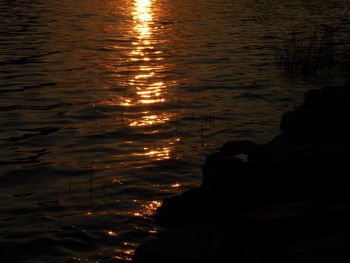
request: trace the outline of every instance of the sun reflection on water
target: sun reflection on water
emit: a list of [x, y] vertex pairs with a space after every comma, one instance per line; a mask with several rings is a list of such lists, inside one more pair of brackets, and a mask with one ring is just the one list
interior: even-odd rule
[[[155, 67], [152, 62], [156, 61], [160, 58], [155, 55], [160, 54], [160, 51], [155, 51], [152, 42], [157, 40], [152, 39], [153, 29], [153, 17], [154, 13], [152, 3], [153, 5], [153, 0], [135, 0], [134, 5], [134, 10], [132, 13], [135, 26], [134, 25], [137, 41], [133, 42], [134, 49], [130, 53], [130, 61], [143, 61], [148, 63], [139, 66], [139, 73], [130, 78], [128, 85], [135, 87], [137, 97], [135, 100], [135, 104], [147, 104], [150, 106], [154, 104], [163, 103], [166, 101], [165, 94], [167, 88], [164, 82], [160, 81], [156, 81], [157, 77], [157, 72], [164, 69], [163, 65], [158, 63]], [[168, 119], [158, 115], [149, 116], [145, 115], [141, 119], [159, 119], [154, 121], [157, 124], [166, 122]], [[148, 122], [134, 120], [130, 124], [130, 126], [138, 126], [153, 125], [153, 122]]]
[[[148, 135], [156, 134], [175, 118], [175, 114], [169, 111], [162, 110], [167, 102], [172, 101], [169, 98], [169, 89], [170, 83], [164, 80], [162, 72], [166, 71], [165, 64], [160, 62], [162, 59], [162, 51], [156, 49], [156, 45], [160, 41], [155, 35], [156, 30], [155, 17], [159, 11], [155, 7], [155, 0], [134, 0], [131, 13], [133, 24], [131, 31], [135, 40], [132, 43], [131, 49], [128, 54], [127, 62], [131, 64], [123, 94], [118, 97], [112, 98], [109, 103], [121, 106], [122, 110], [122, 117], [121, 121], [122, 125], [131, 128], [131, 132], [147, 134]], [[142, 167], [142, 163], [149, 163], [149, 161], [159, 161], [171, 159], [171, 152], [174, 146], [175, 141], [171, 139], [156, 142], [142, 146], [137, 150], [132, 153], [121, 155], [114, 155], [115, 159], [119, 157], [125, 160], [120, 162], [121, 165], [125, 166], [141, 164], [136, 167]]]
[[[124, 89], [123, 93], [110, 98], [107, 103], [121, 107], [121, 125], [131, 134], [141, 134], [148, 138], [145, 143], [139, 144], [137, 139], [132, 138], [125, 140], [124, 145], [129, 150], [112, 156], [118, 159], [118, 164], [125, 167], [133, 167], [133, 169], [143, 167], [149, 163], [163, 161], [171, 159], [175, 144], [179, 142], [181, 138], [169, 138], [155, 141], [153, 135], [159, 133], [168, 127], [175, 118], [177, 114], [166, 109], [167, 107], [166, 103], [170, 103], [173, 99], [169, 95], [169, 90], [175, 83], [167, 81], [163, 73], [169, 70], [164, 62], [164, 56], [162, 51], [157, 48], [160, 41], [155, 35], [157, 28], [155, 22], [158, 10], [155, 7], [156, 0], [134, 0], [131, 12], [133, 24], [130, 33], [133, 40], [132, 44], [126, 54], [126, 71], [127, 78], [124, 85]], [[139, 202], [136, 200], [138, 204], [136, 204], [137, 208], [127, 212], [113, 211], [104, 211], [109, 214], [115, 214], [140, 218], [144, 218], [154, 214], [155, 210], [161, 205], [160, 201], [156, 200], [144, 202]], [[134, 251], [134, 247], [126, 246], [125, 247], [115, 251], [114, 259], [130, 260]], [[118, 233], [108, 229], [105, 233], [111, 238], [120, 237]], [[150, 229], [149, 233], [157, 233], [157, 229]], [[179, 187], [179, 185], [175, 185], [171, 187]]]
[[134, 155], [141, 156], [146, 156], [151, 158], [152, 159], [159, 161], [163, 160], [170, 159], [170, 147], [164, 147], [162, 148], [158, 148], [154, 149], [144, 148], [145, 152], [143, 153], [138, 153]]
[[[132, 17], [133, 25], [131, 29], [128, 33], [135, 39], [132, 43], [131, 49], [128, 54], [127, 62], [131, 63], [128, 65], [127, 79], [125, 86], [125, 94], [117, 95], [113, 98], [108, 99], [110, 104], [119, 105], [123, 107], [136, 107], [143, 106], [150, 107], [168, 101], [167, 97], [168, 85], [162, 79], [161, 73], [166, 70], [164, 63], [158, 62], [163, 59], [161, 50], [156, 50], [155, 45], [161, 41], [155, 37], [156, 27], [153, 20], [156, 14], [154, 6], [156, 0], [134, 0], [131, 13]], [[164, 120], [157, 121], [157, 123], [169, 121], [167, 119], [159, 118]], [[127, 123], [134, 123], [130, 126], [135, 126], [135, 120]], [[129, 117], [125, 116], [126, 120]]]

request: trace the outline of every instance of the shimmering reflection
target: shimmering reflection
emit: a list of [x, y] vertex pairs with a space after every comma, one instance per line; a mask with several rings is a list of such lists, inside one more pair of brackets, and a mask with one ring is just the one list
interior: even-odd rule
[[132, 255], [134, 254], [135, 250], [136, 249], [116, 249], [115, 252], [122, 255], [122, 256], [117, 255], [113, 257], [113, 258], [117, 260], [128, 261], [132, 261]]
[[[174, 143], [173, 142], [169, 142], [167, 147], [158, 147], [154, 146], [150, 147], [145, 147], [140, 151], [127, 156], [128, 158], [132, 157], [132, 160], [128, 160], [124, 162], [119, 163], [125, 166], [133, 165], [134, 168], [140, 168], [144, 167], [144, 165], [148, 163], [147, 160], [158, 161], [166, 160], [171, 159], [171, 151], [173, 150], [173, 146], [170, 146]], [[118, 158], [122, 158], [126, 156], [124, 155], [115, 155], [114, 157]]]
[[[130, 81], [130, 85], [135, 86], [136, 90], [136, 93], [138, 97], [136, 103], [137, 104], [141, 103], [142, 104], [153, 104], [165, 102], [166, 100], [164, 96], [164, 89], [166, 88], [163, 82], [157, 82], [149, 84], [145, 84], [143, 80], [139, 80], [141, 79], [145, 79], [150, 78], [156, 74], [153, 72], [151, 72], [147, 74], [141, 74], [137, 75], [134, 79]], [[135, 81], [138, 80], [140, 81]]]
[[150, 158], [158, 161], [168, 159], [170, 159], [170, 152], [171, 148], [169, 147], [165, 147], [161, 148], [158, 148], [154, 149], [144, 148], [145, 152], [143, 153], [137, 153], [134, 155], [139, 156], [145, 156], [150, 157]]
[[[171, 115], [165, 113], [161, 115], [148, 115], [142, 116], [140, 120], [135, 120], [135, 121], [130, 123], [129, 125], [132, 126], [148, 126], [160, 124], [164, 123], [170, 120]], [[150, 112], [146, 112], [146, 114], [150, 114]]]
[[[138, 42], [133, 42], [134, 48], [131, 52], [131, 61], [144, 61], [148, 63], [139, 66], [139, 73], [132, 77], [129, 82], [129, 85], [135, 87], [137, 96], [136, 103], [139, 104], [146, 104], [150, 105], [158, 103], [162, 103], [166, 101], [164, 92], [165, 94], [166, 85], [161, 81], [152, 81], [158, 78], [157, 71], [164, 70], [164, 65], [157, 63], [155, 67], [153, 61], [161, 59], [154, 55], [160, 52], [154, 52], [154, 47], [151, 41], [155, 42], [156, 40], [152, 39], [153, 23], [153, 18], [154, 14], [152, 5], [154, 1], [152, 0], [136, 0], [134, 4], [134, 12], [132, 13], [135, 25], [134, 28]], [[129, 126], [143, 126], [164, 123], [169, 120], [168, 118], [157, 114], [158, 115], [145, 115], [139, 120], [132, 121]], [[151, 119], [154, 121], [144, 121], [145, 119], [149, 120]]]
[[[161, 128], [174, 119], [175, 114], [156, 109], [165, 109], [164, 104], [170, 101], [168, 97], [169, 90], [169, 86], [175, 84], [164, 81], [164, 76], [160, 73], [166, 71], [165, 64], [163, 62], [162, 51], [156, 49], [156, 44], [160, 41], [155, 34], [156, 28], [154, 20], [157, 15], [158, 10], [154, 7], [156, 0], [134, 0], [133, 7], [131, 12], [133, 20], [132, 34], [135, 40], [132, 43], [132, 49], [129, 53], [127, 62], [131, 64], [130, 69], [125, 88], [124, 94], [118, 98], [114, 98], [111, 103], [119, 104], [122, 108], [122, 125], [132, 128], [137, 133], [150, 134], [156, 134], [160, 132]], [[126, 166], [138, 164], [142, 167], [142, 163], [148, 163], [149, 160], [156, 161], [166, 160], [171, 158], [170, 154], [177, 140], [169, 140], [159, 141], [152, 145], [144, 145], [130, 153], [122, 155], [116, 155], [113, 157], [125, 159], [119, 163]]]
[[[139, 33], [139, 38], [142, 39], [146, 39], [150, 37], [152, 35], [151, 30], [150, 24], [153, 18], [152, 4], [153, 0], [136, 0], [135, 3], [135, 11], [133, 12], [133, 16], [136, 23], [135, 27]], [[146, 42], [147, 40], [143, 41]]]
[[114, 236], [112, 237], [118, 236], [118, 233], [115, 232], [111, 230], [108, 230], [107, 233], [109, 236]]

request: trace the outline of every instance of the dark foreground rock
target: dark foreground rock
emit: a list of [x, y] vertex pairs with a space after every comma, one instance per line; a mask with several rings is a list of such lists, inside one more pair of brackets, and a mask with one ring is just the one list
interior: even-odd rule
[[[159, 234], [158, 238], [143, 244], [136, 250], [133, 261], [138, 263], [207, 262], [279, 262], [303, 262], [307, 263], [318, 262], [350, 262], [350, 99], [350, 83], [340, 87], [332, 87], [306, 92], [305, 101], [297, 110], [282, 115], [281, 126], [282, 133], [267, 144], [260, 145], [247, 141], [234, 141], [225, 143], [219, 152], [209, 155], [203, 167], [203, 180], [201, 186], [174, 197], [165, 200], [157, 212], [156, 218], [167, 230]], [[243, 153], [248, 159], [239, 158]]]

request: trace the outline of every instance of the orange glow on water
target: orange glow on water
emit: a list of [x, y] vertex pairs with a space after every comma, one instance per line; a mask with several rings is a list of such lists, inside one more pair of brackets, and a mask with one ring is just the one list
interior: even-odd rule
[[158, 208], [161, 206], [161, 202], [156, 200], [155, 201], [151, 201], [148, 203], [144, 205], [143, 204], [144, 209], [143, 214], [146, 215], [153, 215], [153, 214], [156, 210]]
[[114, 237], [119, 235], [115, 232], [111, 230], [108, 230], [107, 233], [109, 236], [113, 236]]
[[134, 126], [140, 127], [144, 126], [148, 126], [157, 125], [165, 123], [170, 120], [170, 116], [168, 114], [164, 113], [165, 114], [153, 115], [146, 115], [142, 117], [140, 119], [130, 123], [129, 125], [133, 127]]
[[[134, 29], [138, 32], [138, 38], [141, 40], [149, 38], [152, 34], [152, 30], [151, 25], [150, 25], [153, 19], [152, 2], [152, 0], [136, 0], [134, 4], [135, 6], [133, 14], [135, 25]], [[147, 40], [145, 40], [144, 43], [146, 46]]]
[[117, 253], [120, 255], [115, 255], [113, 258], [117, 260], [128, 261], [132, 261], [132, 255], [134, 254], [135, 250], [136, 249], [131, 249], [127, 248], [129, 249], [117, 249], [116, 248], [115, 253]]
[[[147, 22], [152, 20], [152, 12], [151, 10], [152, 0], [136, 0], [135, 3], [135, 9], [134, 13], [133, 13], [137, 20], [138, 20], [144, 24], [148, 23]], [[140, 23], [141, 25], [143, 24], [141, 23]]]
[[148, 78], [154, 76], [154, 74], [156, 73], [152, 72], [149, 74], [141, 74], [136, 76], [135, 79], [146, 78]]
[[[168, 101], [167, 97], [168, 85], [161, 80], [159, 73], [165, 70], [164, 65], [157, 62], [162, 59], [158, 56], [163, 51], [156, 51], [154, 45], [156, 40], [153, 36], [155, 28], [153, 20], [155, 15], [154, 10], [154, 5], [155, 1], [151, 0], [134, 0], [133, 12], [132, 12], [135, 36], [137, 40], [132, 43], [133, 50], [130, 51], [130, 61], [139, 61], [138, 69], [138, 73], [128, 78], [128, 93], [132, 92], [132, 94], [121, 100], [126, 108], [139, 107], [145, 109], [137, 114], [131, 114], [125, 113], [125, 121], [126, 125], [132, 128], [138, 129], [147, 127], [143, 134], [154, 134], [159, 132], [158, 129], [159, 125], [164, 125], [169, 122], [174, 118], [174, 114], [162, 111], [158, 112], [152, 110], [154, 105], [165, 103]], [[166, 143], [164, 146], [150, 145], [148, 149], [140, 152], [133, 153], [129, 156], [139, 157], [143, 156], [154, 161], [158, 161], [170, 159], [170, 154], [173, 147], [167, 146], [174, 143]], [[131, 161], [132, 164], [139, 161]], [[129, 164], [126, 161], [125, 165]]]
[[[135, 0], [132, 13], [134, 26], [135, 37], [139, 40], [132, 42], [133, 50], [130, 51], [130, 61], [134, 62], [138, 61], [143, 64], [138, 66], [140, 72], [128, 78], [127, 89], [129, 93], [130, 91], [135, 92], [137, 96], [132, 96], [121, 99], [119, 104], [124, 107], [138, 106], [138, 105], [143, 104], [147, 106], [166, 102], [165, 92], [167, 87], [162, 81], [151, 81], [154, 79], [158, 78], [159, 71], [164, 70], [164, 65], [157, 63], [155, 66], [152, 62], [161, 60], [153, 55], [163, 53], [154, 49], [152, 37], [154, 29], [153, 22], [154, 13], [153, 8], [154, 1], [150, 0]], [[145, 126], [148, 124], [143, 120], [148, 116], [145, 116], [138, 120], [129, 120], [129, 126]], [[164, 121], [164, 118], [159, 118], [159, 120], [153, 123], [160, 123]], [[153, 125], [152, 121], [149, 125]]]
[[163, 148], [147, 152], [146, 155], [147, 155], [154, 158], [156, 160], [161, 160], [170, 159], [170, 151], [169, 147], [165, 147]]
[[144, 148], [145, 152], [143, 153], [135, 153], [132, 155], [137, 156], [147, 156], [151, 159], [156, 161], [167, 160], [165, 159], [170, 159], [170, 154], [171, 148], [167, 147], [162, 147], [164, 148], [158, 148], [154, 149]]
[[[155, 0], [133, 0], [131, 7], [132, 22], [133, 24], [130, 33], [134, 40], [131, 46], [131, 50], [127, 51], [128, 74], [123, 88], [123, 92], [111, 95], [111, 97], [106, 103], [121, 107], [120, 125], [131, 129], [130, 133], [134, 133], [147, 135], [158, 134], [172, 125], [171, 122], [175, 119], [178, 112], [164, 110], [167, 106], [165, 104], [175, 99], [171, 97], [172, 92], [171, 89], [175, 82], [166, 81], [164, 72], [169, 70], [166, 63], [160, 62], [163, 58], [163, 51], [157, 49], [161, 41], [155, 34], [160, 31], [154, 22], [159, 14]], [[136, 165], [136, 168], [140, 168], [150, 164], [154, 161], [161, 161], [171, 159], [171, 154], [177, 142], [173, 139], [165, 139], [147, 144], [147, 150], [141, 145], [137, 150], [136, 145], [132, 152], [113, 155], [113, 158], [123, 159], [120, 163], [124, 167]]]

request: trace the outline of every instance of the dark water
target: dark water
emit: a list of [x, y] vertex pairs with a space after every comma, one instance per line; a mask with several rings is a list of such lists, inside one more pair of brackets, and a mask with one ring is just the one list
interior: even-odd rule
[[16, 262], [116, 262], [129, 260], [137, 244], [158, 231], [149, 216], [165, 197], [201, 183], [200, 168], [205, 156], [229, 139], [251, 139], [258, 142], [264, 142], [276, 134], [281, 113], [296, 105], [304, 91], [312, 86], [297, 80], [292, 81], [284, 76], [274, 61], [277, 48], [293, 27], [307, 31], [323, 24], [342, 24], [348, 13], [348, 1], [328, 1], [232, 0], [87, 0], [83, 1], [61, 0], [0, 0], [0, 7], [0, 154], [1, 176], [0, 245], [4, 257], [9, 256]]

